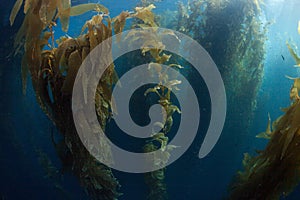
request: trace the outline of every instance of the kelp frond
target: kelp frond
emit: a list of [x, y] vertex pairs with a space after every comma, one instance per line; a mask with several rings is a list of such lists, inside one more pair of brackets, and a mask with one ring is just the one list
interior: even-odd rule
[[14, 5], [9, 18], [10, 22], [10, 25], [13, 25], [15, 18], [19, 11], [23, 3], [23, 0], [17, 0]]
[[109, 14], [109, 10], [104, 6], [100, 4], [96, 3], [88, 3], [86, 4], [81, 4], [74, 6], [72, 6], [70, 12], [70, 16], [77, 16], [85, 13], [89, 11], [95, 11], [99, 13], [108, 14]]
[[287, 41], [286, 44], [291, 55], [294, 59], [296, 63], [297, 66], [300, 66], [300, 58], [296, 52], [296, 51]]
[[112, 22], [114, 23], [114, 30], [115, 34], [119, 34], [117, 36], [117, 41], [120, 42], [121, 38], [121, 34], [119, 33], [122, 33], [126, 23], [126, 19], [130, 18], [131, 15], [130, 12], [126, 11], [124, 11], [119, 14], [119, 15], [114, 18], [113, 18]]
[[268, 114], [268, 122], [267, 126], [266, 131], [261, 133], [255, 136], [258, 138], [261, 138], [270, 139], [272, 135], [271, 124], [271, 118], [269, 112]]
[[148, 5], [150, 6], [144, 7], [136, 7], [135, 9], [136, 13], [132, 15], [135, 17], [141, 20], [146, 24], [152, 27], [156, 27], [158, 25], [155, 22], [154, 15], [152, 11], [152, 9], [157, 8], [152, 4]]

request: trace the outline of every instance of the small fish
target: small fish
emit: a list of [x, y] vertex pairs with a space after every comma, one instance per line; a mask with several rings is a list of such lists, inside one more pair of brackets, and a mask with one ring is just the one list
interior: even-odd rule
[[281, 56], [283, 61], [285, 60], [285, 58], [282, 54]]

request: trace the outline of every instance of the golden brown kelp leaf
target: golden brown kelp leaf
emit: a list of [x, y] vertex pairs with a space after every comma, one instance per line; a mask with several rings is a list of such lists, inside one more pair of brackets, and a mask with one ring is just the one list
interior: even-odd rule
[[95, 32], [94, 34], [93, 26], [90, 24], [88, 24], [88, 33], [90, 44], [90, 50], [92, 50], [98, 45], [98, 41]]
[[[132, 30], [126, 35], [125, 40], [129, 39], [130, 43], [137, 40], [142, 39], [145, 41], [141, 46], [142, 52], [140, 52], [144, 55], [148, 52], [150, 52], [151, 56], [157, 61], [155, 62], [162, 64], [170, 60], [171, 55], [168, 55], [164, 53], [161, 56], [161, 54], [165, 48], [165, 45], [161, 42], [163, 37], [166, 35], [170, 35], [171, 33], [172, 32], [158, 32], [158, 31], [157, 27], [149, 27], [145, 28], [137, 29]], [[178, 67], [180, 65], [175, 64], [172, 66], [176, 66]], [[173, 33], [172, 35], [176, 37], [177, 36]]]
[[294, 83], [292, 87], [291, 86], [290, 95], [290, 99], [294, 101], [295, 100], [300, 100], [299, 94], [300, 88], [300, 78], [294, 78], [287, 76], [285, 77], [289, 78], [287, 79], [294, 80]]
[[259, 152], [259, 155], [251, 158], [245, 159], [244, 166], [244, 171], [239, 173], [238, 178], [232, 189], [232, 193], [230, 199], [246, 200], [249, 199], [278, 199], [283, 195], [287, 196], [300, 181], [300, 151], [299, 147], [300, 137], [300, 101], [298, 100], [293, 103], [286, 111], [284, 115], [276, 120], [276, 126], [274, 126], [273, 134], [265, 150]]
[[29, 15], [26, 15], [22, 24], [17, 33], [15, 37], [14, 43], [15, 55], [19, 52], [20, 48], [22, 48], [24, 44], [23, 40], [26, 35], [27, 29], [27, 28], [29, 25]]
[[300, 66], [300, 59], [297, 53], [296, 52], [287, 41], [286, 44], [291, 55], [294, 59], [296, 63], [297, 66]]
[[62, 92], [68, 94], [72, 94], [73, 87], [77, 73], [81, 65], [82, 61], [81, 56], [78, 50], [76, 50], [70, 54], [68, 61], [68, 66], [67, 75], [62, 88]]
[[[290, 99], [293, 100], [300, 100], [299, 94], [300, 88], [300, 78], [292, 78], [288, 76], [285, 76], [288, 78], [294, 80], [294, 83], [290, 91]], [[288, 42], [286, 42], [288, 49], [290, 53], [294, 59], [296, 63], [296, 66], [299, 67], [300, 65], [300, 59], [298, 55], [294, 49], [292, 48]]]
[[[291, 114], [290, 113], [291, 117], [289, 120], [289, 125], [290, 126], [286, 127], [286, 131], [293, 132], [297, 132], [297, 131], [300, 127], [300, 110], [296, 110], [295, 108]], [[299, 100], [294, 103], [295, 104], [300, 104], [300, 100]]]
[[56, 51], [55, 52], [55, 67], [54, 65], [53, 70], [55, 70], [55, 73], [60, 72], [62, 73], [65, 70], [61, 68], [66, 68], [68, 58], [73, 51], [77, 48], [78, 48], [78, 44], [76, 40], [72, 38], [67, 38], [62, 42], [60, 43]]
[[60, 20], [61, 21], [62, 29], [65, 32], [67, 32], [69, 27], [69, 21], [71, 8], [71, 4], [70, 0], [58, 0], [57, 2], [57, 6], [58, 12], [57, 16]]
[[284, 145], [283, 145], [281, 154], [280, 159], [283, 159], [287, 152], [287, 149], [290, 145], [292, 141], [293, 140], [298, 128], [290, 129], [291, 128], [287, 128], [281, 132], [283, 133], [281, 134], [286, 134], [286, 139], [285, 137]]
[[97, 26], [101, 24], [103, 20], [103, 15], [97, 15], [93, 16], [91, 20], [86, 21], [86, 22], [83, 26], [81, 32], [82, 33], [84, 32], [86, 28], [88, 28], [89, 25], [91, 25], [91, 28], [94, 28], [94, 26]]
[[293, 86], [297, 88], [299, 91], [300, 89], [300, 78], [296, 78], [294, 81], [294, 82]]
[[96, 11], [100, 13], [101, 12], [105, 14], [109, 14], [109, 10], [107, 8], [100, 4], [96, 3], [89, 3], [85, 4], [82, 4], [74, 6], [72, 6], [70, 12], [70, 16], [75, 16], [83, 14], [89, 11]]
[[25, 0], [24, 7], [24, 14], [26, 14], [29, 9], [31, 5], [31, 0]]
[[152, 26], [150, 27], [155, 27], [157, 26], [154, 19], [154, 14], [152, 13], [152, 9], [157, 8], [152, 4], [148, 5], [150, 6], [144, 7], [136, 7], [135, 9], [136, 13], [131, 16], [133, 16], [141, 20], [146, 24]]
[[144, 56], [146, 52], [150, 51], [151, 54], [151, 50], [153, 52], [155, 52], [151, 55], [156, 59], [159, 55], [155, 53], [160, 53], [164, 48], [165, 50], [165, 45], [161, 42], [157, 40], [156, 39], [156, 38], [151, 39], [150, 37], [149, 40], [148, 40], [145, 42], [144, 43], [141, 48], [142, 48], [142, 53]]
[[290, 91], [290, 99], [293, 100], [299, 100], [300, 99], [298, 89], [296, 87], [292, 87]]
[[39, 12], [39, 16], [41, 21], [46, 25], [47, 23], [47, 1], [42, 1], [41, 8], [40, 6]]
[[10, 22], [11, 27], [12, 26], [14, 22], [15, 18], [19, 11], [22, 5], [23, 1], [24, 0], [17, 0], [15, 4], [14, 5], [9, 18]]
[[78, 45], [81, 49], [81, 55], [82, 61], [87, 57], [90, 51], [90, 46], [89, 42], [88, 37], [85, 33], [84, 35], [82, 35], [79, 37], [78, 37], [76, 41], [77, 41]]
[[107, 38], [111, 36], [109, 32], [110, 32], [110, 31], [107, 26], [103, 23], [102, 22], [98, 28], [96, 25], [95, 30], [95, 34], [99, 45], [102, 41], [103, 41], [107, 39]]
[[[41, 47], [42, 43], [40, 40], [40, 36], [42, 32], [43, 28], [43, 24], [40, 19], [39, 14], [39, 10], [41, 7], [42, 1], [33, 1], [35, 0], [31, 1], [30, 0], [31, 6], [30, 12], [26, 13], [23, 23], [16, 36], [14, 46], [16, 50], [16, 54], [24, 44], [25, 51], [25, 55], [23, 56], [22, 67], [23, 93], [26, 89], [26, 84], [27, 70], [29, 69], [31, 73], [32, 78], [33, 86], [37, 94], [37, 98], [39, 99], [39, 92], [37, 83], [38, 77], [38, 70], [40, 65], [41, 57]], [[16, 6], [12, 12], [12, 23], [17, 11], [21, 9]], [[22, 5], [21, 2], [17, 1], [15, 5]], [[23, 40], [25, 37], [25, 45]]]
[[51, 56], [51, 51], [44, 51], [40, 53], [40, 62], [39, 66], [37, 70], [37, 75], [35, 75], [35, 70], [30, 70], [31, 72], [31, 76], [37, 100], [41, 108], [45, 113], [51, 120], [54, 120], [53, 114], [51, 108], [52, 105], [51, 100], [49, 93], [49, 89], [53, 89], [48, 87], [53, 76], [52, 67], [52, 62], [49, 62], [50, 54]]
[[41, 56], [40, 35], [43, 29], [43, 24], [37, 15], [30, 14], [28, 19], [29, 21], [29, 26], [25, 28], [27, 28], [26, 33], [27, 31], [26, 36], [25, 47], [28, 65], [28, 67], [31, 73], [33, 80], [35, 79], [38, 74], [38, 70], [40, 65], [41, 57]]
[[266, 131], [261, 133], [255, 136], [258, 138], [261, 138], [270, 139], [272, 135], [271, 126], [271, 120], [269, 112], [268, 114], [268, 122], [267, 126]]
[[44, 28], [45, 28], [50, 25], [56, 13], [57, 3], [58, 0], [43, 0], [41, 6], [39, 10], [39, 15], [41, 20], [44, 24]]
[[[115, 34], [117, 34], [122, 33], [126, 23], [126, 19], [130, 17], [130, 13], [128, 11], [124, 11], [117, 16], [118, 17], [113, 18], [112, 22], [114, 23], [114, 30]], [[117, 35], [117, 41], [119, 42], [121, 39], [121, 34], [119, 35]]]
[[82, 57], [81, 55], [82, 59], [83, 61], [88, 55], [90, 51], [90, 48], [88, 47], [83, 47], [82, 52]]
[[289, 76], [286, 76], [287, 78], [294, 81], [294, 85], [293, 83], [292, 88], [298, 89], [296, 90], [299, 91], [300, 89], [300, 78], [293, 78]]
[[110, 23], [111, 23], [109, 19], [107, 20], [108, 24], [107, 26], [103, 24], [103, 15], [98, 15], [100, 14], [93, 16], [92, 19], [87, 21], [82, 28], [82, 33], [84, 32], [87, 27], [88, 31], [87, 35], [89, 39], [90, 50], [94, 49], [98, 44], [104, 40], [109, 36], [111, 36], [111, 27]]

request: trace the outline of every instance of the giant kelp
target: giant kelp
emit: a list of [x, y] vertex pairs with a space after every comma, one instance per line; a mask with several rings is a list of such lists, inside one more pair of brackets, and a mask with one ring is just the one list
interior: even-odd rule
[[[150, 12], [155, 6], [151, 4], [143, 8], [136, 8], [137, 13], [134, 16], [139, 20], [136, 20], [134, 26], [140, 28], [131, 30], [127, 35], [125, 39], [128, 39], [134, 41], [138, 39], [142, 39], [141, 49], [142, 59], [146, 56], [150, 57], [151, 62], [149, 64], [148, 68], [152, 76], [157, 76], [159, 80], [159, 84], [147, 89], [144, 94], [146, 96], [151, 93], [157, 94], [158, 102], [162, 107], [162, 113], [166, 123], [157, 122], [154, 124], [161, 129], [159, 133], [154, 133], [144, 146], [144, 152], [152, 152], [161, 149], [162, 153], [159, 158], [154, 158], [155, 165], [159, 166], [165, 166], [169, 159], [172, 148], [177, 148], [174, 146], [167, 146], [169, 140], [168, 135], [173, 125], [173, 115], [175, 112], [180, 113], [180, 109], [172, 103], [171, 94], [173, 89], [178, 89], [177, 87], [181, 82], [180, 80], [176, 80], [176, 77], [169, 77], [167, 73], [168, 69], [163, 69], [162, 65], [166, 65], [169, 67], [177, 70], [183, 68], [180, 64], [170, 62], [172, 54], [164, 52], [165, 46], [162, 41], [162, 38], [167, 35], [176, 37], [173, 31], [161, 31], [156, 27], [155, 16]], [[165, 181], [164, 182], [165, 176], [166, 168], [160, 168], [162, 169], [146, 173], [145, 178], [146, 184], [148, 185], [149, 191], [148, 199], [159, 199], [163, 200], [168, 198], [167, 191], [167, 187]]]
[[[294, 83], [293, 84], [290, 91], [290, 98], [292, 102], [288, 108], [282, 109], [285, 113], [280, 117], [274, 121], [271, 129], [271, 120], [269, 119], [268, 125], [265, 134], [269, 140], [266, 148], [262, 151], [258, 151], [258, 155], [252, 157], [248, 154], [245, 154], [243, 162], [244, 171], [238, 172], [235, 182], [232, 185], [230, 199], [280, 199], [281, 196], [287, 196], [300, 181], [300, 159], [299, 155], [300, 129], [300, 100], [299, 95], [300, 83], [299, 78], [293, 78]], [[292, 57], [294, 57], [296, 62], [300, 59], [288, 43], [288, 46]]]
[[[263, 22], [262, 2], [258, 0], [247, 0], [243, 1], [237, 0], [193, 0], [185, 4], [179, 1], [177, 10], [172, 15], [176, 15], [175, 19], [167, 20], [162, 14], [162, 25], [182, 32], [190, 36], [202, 45], [208, 52], [218, 67], [222, 75], [227, 90], [228, 104], [229, 108], [228, 110], [230, 118], [236, 119], [243, 116], [244, 122], [239, 121], [237, 125], [233, 123], [229, 131], [234, 132], [235, 127], [248, 127], [251, 118], [251, 114], [256, 107], [256, 96], [262, 80], [265, 52], [266, 31], [268, 23]], [[239, 98], [239, 107], [234, 103]], [[244, 109], [239, 110], [240, 106]]]
[[[111, 36], [112, 32], [109, 20], [106, 25], [100, 20], [96, 20], [106, 13], [106, 9], [100, 9], [105, 7], [92, 4], [72, 7], [70, 1], [66, 0], [60, 1], [36, 0], [31, 1], [27, 0], [24, 7], [25, 16], [23, 24], [17, 34], [15, 42], [15, 46], [18, 50], [24, 43], [25, 52], [22, 61], [23, 90], [26, 91], [26, 86], [27, 73], [29, 70], [36, 97], [41, 107], [44, 111], [55, 124], [63, 135], [65, 145], [60, 145], [59, 148], [64, 147], [64, 150], [57, 150], [64, 153], [58, 157], [62, 158], [69, 159], [73, 161], [63, 162], [65, 168], [71, 169], [92, 199], [114, 199], [119, 195], [117, 191], [119, 184], [113, 175], [110, 169], [100, 163], [87, 152], [76, 133], [76, 130], [72, 119], [71, 102], [72, 89], [77, 72], [83, 60], [92, 49], [102, 41]], [[88, 27], [88, 32], [77, 38], [63, 38], [58, 41], [57, 48], [54, 43], [54, 27], [58, 18], [61, 22], [63, 31], [67, 31], [69, 22], [70, 15], [75, 15], [85, 12], [90, 9], [99, 9], [99, 13], [86, 23]], [[106, 120], [110, 115], [110, 108], [102, 106], [104, 101], [110, 102], [109, 94], [103, 93], [108, 96], [100, 95], [96, 95], [96, 105], [98, 108], [99, 120], [102, 127], [105, 127]], [[110, 91], [113, 83], [105, 80], [99, 84], [97, 91]], [[114, 69], [112, 64], [107, 73], [114, 75]], [[12, 9], [12, 20], [16, 14], [18, 9]], [[106, 148], [107, 154], [109, 154], [109, 148]], [[49, 47], [46, 51], [44, 47]]]
[[[134, 18], [141, 22], [140, 26], [156, 26], [153, 13], [151, 11], [155, 6], [151, 4], [145, 7], [136, 7], [134, 12], [130, 12], [124, 11], [119, 15], [111, 19], [109, 16], [109, 10], [101, 4], [93, 4], [91, 3], [72, 6], [70, 0], [57, 0], [53, 1], [45, 0], [26, 0], [24, 7], [25, 18], [16, 36], [15, 43], [16, 53], [18, 53], [23, 46], [25, 50], [22, 61], [22, 69], [23, 91], [26, 92], [26, 81], [29, 72], [37, 100], [43, 110], [59, 129], [63, 136], [63, 141], [58, 145], [53, 143], [62, 161], [63, 168], [72, 170], [73, 174], [77, 176], [81, 184], [92, 199], [115, 199], [120, 195], [118, 192], [119, 184], [117, 180], [113, 175], [111, 169], [100, 163], [93, 157], [89, 153], [82, 144], [77, 134], [73, 120], [71, 106], [71, 100], [73, 87], [76, 76], [82, 62], [93, 49], [103, 41], [111, 37], [113, 33], [121, 33], [124, 29], [127, 18]], [[105, 72], [98, 85], [95, 96], [95, 106], [98, 119], [102, 129], [105, 129], [107, 121], [111, 116], [115, 109], [111, 100], [112, 88], [118, 79], [112, 62]], [[64, 37], [55, 40], [54, 29], [58, 20], [60, 20], [62, 30], [66, 32], [68, 29], [70, 16], [76, 16], [91, 10], [96, 11], [96, 14], [82, 26], [81, 35], [76, 38]], [[165, 97], [163, 102], [167, 113], [168, 128], [164, 128], [164, 135], [154, 136], [152, 140], [160, 141], [162, 148], [165, 148], [167, 141], [165, 134], [170, 130], [172, 115], [177, 110], [169, 101], [169, 97]], [[145, 44], [143, 50], [145, 54], [148, 50], [157, 62], [162, 64], [168, 60], [169, 56], [165, 54], [160, 55], [161, 51], [159, 48], [152, 50]], [[164, 188], [160, 183], [164, 177], [163, 170], [151, 173], [157, 182], [154, 185], [156, 190], [156, 197], [162, 190], [165, 194]], [[13, 8], [10, 19], [12, 24], [23, 2], [18, 0]], [[105, 147], [102, 153], [108, 156], [113, 160], [109, 145], [105, 144], [100, 144]], [[82, 85], [89, 83], [84, 74], [81, 78]], [[84, 100], [86, 101], [87, 92], [83, 86]], [[178, 84], [176, 82], [170, 82], [168, 87]], [[106, 47], [111, 52], [111, 45]], [[110, 58], [105, 58], [105, 60], [110, 62]], [[147, 41], [151, 43], [156, 43], [156, 41]], [[163, 91], [168, 91], [167, 86]], [[165, 94], [170, 95], [170, 91]], [[90, 61], [94, 67], [93, 61]], [[121, 36], [117, 38], [120, 40]], [[98, 141], [102, 143], [105, 141]]]

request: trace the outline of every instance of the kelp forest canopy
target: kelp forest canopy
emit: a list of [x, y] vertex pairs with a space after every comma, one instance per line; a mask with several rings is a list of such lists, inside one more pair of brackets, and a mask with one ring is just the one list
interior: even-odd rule
[[[228, 117], [235, 120], [225, 127], [224, 132], [235, 133], [245, 131], [251, 122], [252, 114], [256, 107], [256, 97], [262, 81], [265, 55], [265, 45], [268, 23], [264, 21], [262, 9], [263, 3], [259, 0], [191, 0], [187, 3], [177, 2], [177, 10], [167, 10], [161, 13], [154, 14], [157, 0], [144, 0], [136, 7], [129, 11], [125, 10], [116, 16], [112, 16], [107, 7], [98, 3], [89, 3], [72, 6], [71, 0], [17, 0], [11, 12], [9, 23], [13, 24], [17, 15], [21, 11], [25, 14], [23, 23], [16, 35], [14, 47], [16, 54], [22, 54], [21, 69], [24, 95], [26, 91], [27, 79], [30, 77], [37, 100], [42, 109], [58, 128], [64, 139], [58, 144], [54, 145], [64, 166], [72, 171], [92, 199], [117, 199], [120, 195], [120, 184], [110, 168], [100, 163], [93, 157], [89, 153], [82, 144], [77, 134], [73, 119], [71, 106], [72, 92], [75, 79], [82, 62], [86, 59], [90, 52], [94, 49], [103, 41], [109, 38], [114, 34], [122, 33], [125, 29], [138, 28], [132, 30], [127, 38], [118, 35], [117, 40], [137, 40], [142, 38], [146, 41], [141, 48], [141, 52], [134, 56], [133, 62], [139, 63], [145, 60], [150, 61], [149, 68], [153, 74], [160, 77], [161, 84], [155, 85], [144, 92], [146, 98], [150, 93], [157, 96], [158, 102], [165, 110], [166, 124], [160, 124], [162, 130], [150, 138], [144, 145], [143, 152], [150, 152], [159, 149], [165, 149], [169, 140], [168, 135], [173, 124], [173, 114], [181, 112], [171, 98], [172, 89], [176, 90], [181, 81], [167, 77], [161, 66], [166, 65], [178, 71], [185, 70], [188, 77], [193, 75], [189, 73], [190, 64], [182, 62], [179, 57], [165, 51], [161, 39], [162, 34], [173, 35], [173, 32], [159, 33], [155, 27], [160, 26], [176, 30], [188, 35], [201, 44], [208, 52], [216, 63], [223, 78], [227, 90], [228, 102]], [[259, 197], [263, 197], [268, 192], [275, 196], [292, 187], [298, 182], [296, 171], [296, 151], [298, 128], [299, 119], [298, 92], [300, 88], [298, 79], [294, 79], [294, 84], [291, 90], [292, 106], [286, 110], [286, 115], [275, 122], [273, 131], [266, 131], [265, 135], [272, 135], [267, 149], [252, 159], [247, 153], [244, 160], [245, 172], [239, 173], [239, 178], [230, 197], [234, 199], [241, 199], [263, 187], [264, 192], [258, 192]], [[112, 61], [99, 82], [95, 96], [95, 107], [100, 125], [104, 130], [108, 121], [116, 110], [112, 97], [112, 89], [119, 79]], [[145, 174], [145, 182], [149, 190], [148, 199], [168, 199], [167, 186], [165, 182], [166, 168]], [[79, 27], [80, 34], [74, 38], [67, 35], [59, 38], [55, 34], [55, 30], [60, 29], [66, 33], [70, 32], [69, 25], [72, 18], [91, 11], [94, 15]], [[267, 179], [273, 184], [258, 185], [259, 178], [268, 177], [271, 170], [281, 170], [281, 177]], [[100, 141], [101, 145], [107, 147], [102, 153], [113, 158], [110, 146]], [[161, 164], [167, 161], [172, 151], [164, 151], [166, 160], [156, 162]], [[288, 46], [293, 57], [299, 59], [292, 47]], [[87, 77], [81, 77], [82, 85], [88, 84]], [[288, 177], [288, 181], [284, 183], [280, 181], [283, 176]], [[254, 171], [258, 172], [257, 179], [252, 179]], [[276, 165], [284, 160], [289, 165]], [[238, 133], [234, 139], [240, 140]], [[111, 51], [112, 44], [106, 48]], [[245, 192], [246, 187], [252, 192]], [[228, 151], [228, 158], [232, 152]], [[61, 27], [57, 26], [60, 21]]]

